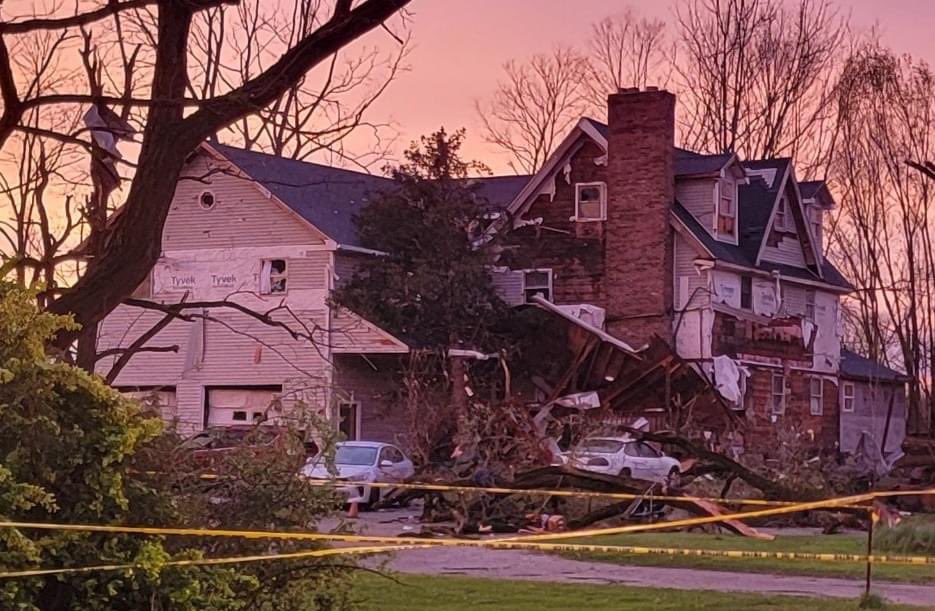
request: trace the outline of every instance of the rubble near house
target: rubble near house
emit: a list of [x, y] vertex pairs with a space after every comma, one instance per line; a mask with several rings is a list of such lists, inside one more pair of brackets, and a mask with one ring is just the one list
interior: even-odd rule
[[[564, 334], [566, 358], [549, 358], [553, 371], [550, 379], [546, 374], [538, 376], [531, 402], [543, 406], [555, 406], [561, 409], [574, 409], [585, 412], [593, 430], [611, 431], [641, 418], [648, 420], [650, 430], [673, 430], [694, 438], [706, 438], [711, 447], [717, 447], [729, 438], [729, 434], [739, 423], [738, 418], [704, 374], [694, 365], [680, 358], [665, 341], [657, 337], [638, 350], [596, 326], [569, 313], [568, 308], [557, 306], [537, 295], [531, 300], [534, 305], [557, 320], [556, 332]], [[572, 398], [592, 398], [582, 411], [582, 406], [566, 407]]]

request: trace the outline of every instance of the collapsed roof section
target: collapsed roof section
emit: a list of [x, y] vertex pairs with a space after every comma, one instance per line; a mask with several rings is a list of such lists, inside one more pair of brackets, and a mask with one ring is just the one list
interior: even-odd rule
[[654, 429], [684, 430], [687, 426], [694, 430], [726, 431], [734, 426], [737, 417], [704, 375], [691, 364], [683, 360], [662, 339], [656, 338], [641, 350], [635, 350], [624, 342], [539, 296], [531, 299], [533, 305], [564, 323], [567, 345], [566, 358], [551, 379], [539, 389], [548, 392], [543, 404], [561, 403], [561, 399], [569, 395], [596, 394], [599, 407], [594, 413], [602, 420], [619, 424], [641, 417], [647, 418]]

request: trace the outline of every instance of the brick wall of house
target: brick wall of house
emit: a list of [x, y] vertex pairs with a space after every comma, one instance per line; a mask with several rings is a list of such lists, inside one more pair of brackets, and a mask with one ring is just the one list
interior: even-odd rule
[[568, 163], [570, 170], [567, 181], [562, 167], [555, 178], [555, 195], [541, 194], [523, 217], [527, 219], [543, 218], [539, 227], [524, 227], [511, 233], [510, 242], [518, 248], [509, 249], [504, 257], [504, 264], [513, 269], [549, 268], [553, 270], [553, 301], [560, 304], [585, 303], [605, 307], [604, 280], [604, 222], [575, 222], [575, 183], [604, 182], [606, 177], [606, 167], [594, 161], [604, 156], [604, 151], [593, 141], [583, 138], [583, 144], [571, 157]]
[[786, 392], [784, 413], [777, 415], [774, 423], [771, 410], [771, 394], [772, 374], [781, 371], [775, 368], [750, 367], [751, 375], [747, 380], [747, 389], [745, 397], [745, 407], [748, 426], [744, 432], [745, 444], [748, 450], [770, 454], [769, 449], [777, 447], [778, 431], [794, 427], [798, 432], [808, 435], [807, 440], [816, 447], [831, 449], [837, 445], [839, 410], [837, 385], [826, 378], [823, 384], [822, 415], [811, 415], [809, 381], [812, 375], [807, 372], [798, 370], [790, 370], [785, 373]]
[[655, 333], [671, 343], [673, 291], [673, 238], [669, 216], [674, 194], [674, 119], [675, 97], [667, 91], [624, 91], [608, 97], [608, 165], [607, 169], [608, 215], [606, 226], [606, 277], [608, 330], [635, 344], [648, 341]]

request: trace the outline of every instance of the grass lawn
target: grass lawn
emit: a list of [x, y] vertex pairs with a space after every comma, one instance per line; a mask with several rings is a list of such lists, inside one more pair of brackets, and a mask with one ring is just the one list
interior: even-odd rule
[[[676, 533], [639, 533], [565, 540], [569, 543], [727, 550], [865, 554], [866, 539], [861, 536], [851, 534], [831, 535], [781, 535], [772, 541], [763, 541], [730, 534]], [[858, 563], [768, 559], [756, 559], [601, 553], [561, 553], [566, 557], [632, 565], [701, 568], [739, 572], [763, 572], [785, 574], [863, 578], [866, 564]], [[882, 580], [927, 583], [935, 583], [935, 566], [877, 565], [872, 568], [874, 577]]]
[[[807, 611], [852, 611], [858, 608], [857, 601], [779, 596], [766, 596], [709, 592], [669, 590], [602, 585], [557, 584], [454, 577], [402, 576], [396, 581], [373, 575], [360, 575], [354, 587], [355, 608], [370, 610], [450, 610], [487, 609], [529, 611], [584, 609], [591, 611], [610, 609], [666, 611], [710, 609], [720, 611], [736, 610]], [[918, 608], [887, 605], [887, 611], [905, 610]]]

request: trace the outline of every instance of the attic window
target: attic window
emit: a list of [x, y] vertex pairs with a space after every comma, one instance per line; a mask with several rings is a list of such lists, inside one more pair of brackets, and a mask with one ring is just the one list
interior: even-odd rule
[[593, 183], [578, 183], [575, 185], [576, 191], [576, 203], [575, 220], [580, 222], [595, 221], [602, 221], [606, 219], [606, 185], [602, 182], [597, 182]]
[[737, 196], [737, 188], [735, 183], [727, 180], [722, 180], [717, 183], [717, 191], [718, 195], [717, 204], [717, 231], [719, 235], [736, 238]]
[[203, 209], [208, 210], [212, 209], [216, 203], [216, 199], [214, 194], [210, 191], [203, 191], [199, 196], [199, 204]]
[[524, 300], [528, 303], [532, 301], [532, 297], [537, 295], [542, 297], [547, 300], [551, 301], [552, 297], [552, 269], [537, 269], [535, 270], [525, 270], [523, 273], [523, 286]]
[[286, 273], [286, 261], [283, 259], [272, 259], [263, 261], [262, 265], [260, 283], [260, 294], [281, 294], [286, 293], [287, 276]]
[[786, 199], [782, 198], [776, 211], [774, 223], [774, 228], [778, 230], [784, 230], [786, 227], [786, 210], [787, 206]]

